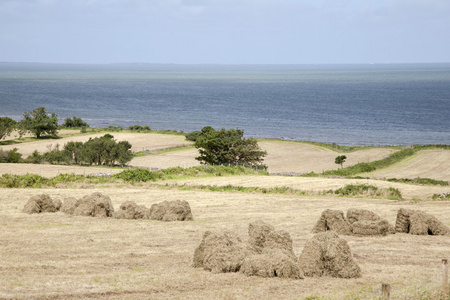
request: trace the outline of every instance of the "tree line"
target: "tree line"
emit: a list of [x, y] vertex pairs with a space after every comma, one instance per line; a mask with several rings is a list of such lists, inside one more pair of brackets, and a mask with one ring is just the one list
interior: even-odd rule
[[124, 166], [132, 159], [133, 155], [130, 149], [133, 146], [127, 141], [123, 141], [117, 142], [112, 135], [106, 134], [101, 137], [91, 138], [85, 142], [69, 142], [64, 145], [62, 150], [58, 144], [54, 149], [49, 149], [49, 151], [42, 154], [36, 149], [29, 157], [24, 160], [21, 159], [21, 154], [17, 152], [17, 148], [9, 151], [2, 151], [0, 148], [0, 162], [9, 162], [11, 163], [26, 162], [38, 164], [46, 162], [52, 164], [100, 165], [113, 166], [118, 164]]
[[58, 115], [55, 113], [48, 112], [45, 107], [40, 107], [28, 112], [24, 112], [22, 119], [18, 122], [8, 117], [0, 117], [0, 140], [11, 134], [13, 130], [18, 130], [21, 137], [24, 133], [30, 133], [37, 138], [44, 136], [56, 136], [57, 132], [60, 127], [67, 128], [85, 128], [90, 126], [79, 117], [66, 118], [61, 126], [58, 125]]

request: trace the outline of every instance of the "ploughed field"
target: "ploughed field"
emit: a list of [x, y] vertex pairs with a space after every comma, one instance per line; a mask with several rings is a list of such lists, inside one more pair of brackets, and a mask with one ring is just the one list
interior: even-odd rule
[[[265, 278], [234, 273], [214, 273], [192, 266], [194, 252], [206, 231], [229, 230], [239, 235], [243, 241], [248, 240], [248, 224], [259, 219], [289, 233], [293, 241], [293, 250], [298, 258], [305, 245], [314, 235], [311, 231], [325, 209], [346, 210], [352, 208], [372, 210], [394, 226], [399, 208], [421, 210], [436, 217], [446, 226], [450, 226], [449, 201], [409, 201], [408, 199], [428, 199], [432, 194], [450, 192], [449, 187], [416, 185], [382, 181], [375, 178], [406, 178], [425, 177], [443, 180], [450, 180], [449, 168], [444, 168], [450, 161], [446, 150], [431, 150], [421, 152], [407, 161], [370, 175], [373, 179], [355, 179], [278, 176], [231, 176], [173, 180], [155, 183], [98, 185], [87, 189], [74, 184], [64, 189], [0, 189], [0, 298], [43, 299], [252, 299], [379, 299], [381, 283], [391, 284], [393, 299], [420, 299], [420, 294], [440, 287], [441, 259], [450, 257], [450, 238], [446, 236], [422, 236], [400, 233], [383, 236], [341, 236], [348, 242], [354, 259], [360, 265], [362, 277], [355, 279], [344, 279], [327, 277], [298, 279]], [[132, 220], [75, 216], [62, 213], [25, 214], [21, 211], [31, 196], [45, 194], [62, 201], [69, 197], [80, 198], [98, 191], [110, 197], [116, 211], [127, 200], [148, 207], [161, 201], [184, 200], [189, 201], [194, 221], [165, 222], [146, 219]], [[308, 144], [282, 141], [261, 141], [260, 146], [268, 152], [266, 163], [271, 173], [297, 173], [320, 172], [338, 167], [334, 162], [337, 152]], [[133, 146], [134, 151], [148, 151], [156, 153], [134, 158], [129, 165], [157, 168], [198, 166], [196, 148], [165, 152], [158, 150], [191, 145], [182, 136], [136, 133], [113, 133], [116, 140], [128, 140]], [[63, 173], [87, 174], [120, 172], [120, 169], [89, 167], [12, 164], [0, 164], [0, 173], [24, 174], [28, 172], [50, 177]], [[355, 197], [351, 198], [330, 194], [320, 195], [320, 191], [339, 188], [347, 184], [368, 184], [383, 188], [391, 187], [398, 188], [406, 200], [389, 200], [385, 198]], [[201, 186], [228, 186], [287, 187], [308, 192], [304, 195], [236, 192], [215, 192], [200, 189]], [[343, 166], [380, 159], [397, 151], [390, 148], [373, 148], [344, 154], [349, 158]], [[40, 141], [30, 147], [29, 143], [5, 146], [18, 149], [22, 153], [33, 152], [36, 146], [46, 152], [48, 145], [81, 138], [85, 141], [89, 136]]]

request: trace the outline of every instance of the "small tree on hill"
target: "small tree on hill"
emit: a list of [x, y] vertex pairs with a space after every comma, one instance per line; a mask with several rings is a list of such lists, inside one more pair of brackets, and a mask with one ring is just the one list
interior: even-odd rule
[[215, 165], [228, 164], [237, 164], [249, 166], [266, 167], [262, 162], [267, 154], [267, 152], [262, 150], [257, 143], [256, 139], [252, 138], [243, 138], [244, 131], [239, 129], [232, 129], [228, 130], [222, 129], [218, 131], [209, 126], [202, 128], [201, 134], [199, 134], [194, 145], [199, 150], [200, 156], [195, 158], [203, 164], [211, 164]]
[[0, 117], [0, 140], [1, 140], [5, 137], [11, 134], [11, 133], [14, 129], [16, 125], [16, 121], [8, 117]]
[[343, 164], [347, 158], [345, 155], [341, 155], [343, 156], [338, 156], [335, 158], [335, 162], [336, 164], [340, 164], [341, 166], [341, 168], [343, 168]]
[[26, 132], [30, 132], [39, 138], [44, 134], [52, 136], [56, 136], [58, 127], [58, 116], [54, 113], [50, 113], [43, 107], [39, 107], [30, 112], [26, 112], [23, 114], [23, 118], [18, 124], [21, 133]]

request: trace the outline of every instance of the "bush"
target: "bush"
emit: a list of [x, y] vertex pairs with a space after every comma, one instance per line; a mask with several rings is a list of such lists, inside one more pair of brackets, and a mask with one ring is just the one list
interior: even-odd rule
[[0, 163], [17, 163], [21, 162], [21, 160], [22, 154], [17, 152], [18, 150], [18, 148], [14, 148], [14, 149], [7, 151], [0, 149]]
[[35, 164], [39, 164], [43, 162], [44, 161], [44, 157], [40, 154], [38, 150], [35, 150], [27, 159], [28, 162]]
[[74, 116], [71, 118], [66, 118], [64, 122], [61, 126], [61, 127], [70, 128], [85, 128], [90, 126], [84, 121], [80, 118]]
[[146, 169], [131, 169], [129, 170], [125, 170], [118, 174], [113, 175], [114, 178], [118, 178], [129, 182], [139, 182], [156, 181], [157, 179], [161, 179], [162, 176], [156, 172], [152, 172]]
[[129, 126], [128, 129], [132, 131], [137, 131], [139, 132], [144, 131], [151, 131], [151, 129], [148, 125], [144, 126], [138, 125], [132, 125], [134, 126]]
[[44, 185], [48, 184], [49, 180], [45, 178], [35, 174], [17, 175], [7, 174], [3, 174], [0, 178], [0, 186], [8, 188], [40, 188]]

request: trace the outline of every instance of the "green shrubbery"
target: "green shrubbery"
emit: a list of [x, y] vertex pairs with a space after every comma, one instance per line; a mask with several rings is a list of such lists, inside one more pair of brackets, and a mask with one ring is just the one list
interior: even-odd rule
[[136, 132], [147, 131], [151, 131], [151, 128], [147, 125], [143, 126], [139, 125], [132, 125], [134, 126], [129, 126], [128, 129], [132, 131], [138, 131]]
[[387, 181], [394, 182], [409, 183], [427, 185], [433, 185], [448, 186], [449, 184], [449, 182], [447, 181], [437, 180], [429, 178], [422, 178], [418, 177], [413, 179], [403, 178], [398, 179], [396, 178], [391, 178], [387, 179]]
[[[37, 163], [47, 162], [51, 164], [66, 164], [105, 165], [112, 166], [116, 164], [124, 165], [132, 159], [131, 146], [130, 142], [124, 141], [116, 142], [111, 134], [107, 134], [101, 137], [91, 138], [85, 143], [72, 141], [65, 144], [63, 149], [61, 151], [58, 143], [55, 148], [41, 155], [36, 149], [24, 162]], [[18, 153], [9, 153], [9, 157], [17, 158]], [[0, 162], [2, 162], [2, 157], [0, 151]], [[12, 162], [19, 162], [17, 159]], [[7, 160], [6, 162], [11, 162]]]
[[18, 150], [18, 148], [14, 148], [14, 149], [7, 151], [0, 149], [0, 163], [19, 163], [21, 160], [22, 154], [17, 152]]
[[152, 171], [145, 169], [133, 169], [122, 171], [121, 173], [113, 175], [114, 178], [119, 178], [128, 182], [142, 182], [173, 179], [184, 177], [213, 176], [238, 175], [256, 174], [263, 175], [267, 175], [268, 173], [264, 171], [257, 171], [250, 168], [239, 166], [198, 166], [185, 169], [180, 167], [175, 167], [156, 171]]
[[81, 119], [81, 118], [73, 116], [72, 118], [66, 118], [64, 122], [61, 126], [61, 127], [66, 128], [85, 128], [89, 127], [89, 124]]
[[334, 191], [334, 194], [344, 196], [366, 196], [381, 197], [385, 197], [389, 199], [395, 199], [399, 200], [402, 199], [401, 193], [398, 189], [390, 187], [386, 189], [377, 187], [372, 185], [362, 184], [356, 185], [350, 184], [345, 186]]

